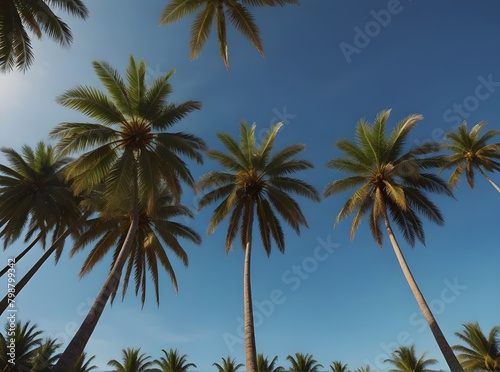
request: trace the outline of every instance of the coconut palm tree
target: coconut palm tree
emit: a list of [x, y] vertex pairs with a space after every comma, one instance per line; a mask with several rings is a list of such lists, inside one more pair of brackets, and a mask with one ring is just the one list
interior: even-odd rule
[[[56, 158], [55, 152], [52, 146], [39, 142], [34, 150], [25, 144], [20, 153], [10, 148], [1, 149], [11, 166], [0, 165], [0, 224], [3, 228], [0, 232], [0, 237], [4, 239], [4, 249], [18, 239], [27, 226], [25, 238], [26, 242], [36, 236], [30, 244], [13, 260], [17, 264], [39, 241], [45, 249], [48, 234], [52, 236], [51, 245], [40, 258], [15, 286], [17, 296], [46, 260], [55, 252], [57, 262], [62, 252], [65, 240], [72, 231], [79, 226], [83, 218], [78, 205], [78, 199], [74, 196], [69, 183], [64, 181], [62, 174], [65, 165], [69, 162], [69, 158]], [[0, 313], [4, 312], [9, 303], [6, 295], [0, 303]], [[2, 275], [8, 271], [9, 264], [2, 271]]]
[[95, 366], [97, 365], [90, 365], [90, 364], [95, 357], [96, 356], [92, 356], [88, 359], [86, 359], [86, 352], [83, 352], [78, 359], [76, 364], [71, 371], [72, 372], [89, 372], [99, 367]]
[[114, 372], [146, 372], [153, 365], [153, 361], [146, 361], [151, 358], [144, 353], [139, 354], [140, 352], [140, 348], [127, 348], [126, 350], [122, 348], [122, 363], [114, 359], [113, 359], [108, 362], [108, 366], [114, 367]]
[[44, 32], [50, 38], [64, 46], [69, 46], [72, 41], [71, 31], [67, 24], [62, 21], [53, 9], [63, 10], [68, 13], [83, 19], [87, 19], [88, 11], [82, 0], [46, 0], [34, 1], [12, 0], [2, 0], [0, 11], [0, 72], [11, 71], [14, 67], [24, 71], [33, 63], [33, 52], [28, 31], [34, 34], [40, 40]]
[[[139, 213], [138, 228], [129, 255], [122, 288], [123, 298], [127, 290], [132, 271], [134, 271], [135, 287], [136, 296], [141, 290], [141, 304], [145, 303], [147, 283], [147, 273], [150, 273], [155, 289], [156, 301], [159, 305], [159, 277], [158, 262], [169, 274], [176, 293], [178, 289], [177, 280], [172, 265], [165, 248], [168, 247], [187, 267], [188, 263], [188, 255], [178, 241], [179, 237], [187, 239], [197, 244], [201, 244], [201, 238], [194, 230], [172, 219], [176, 217], [183, 217], [194, 218], [193, 213], [183, 205], [174, 202], [172, 194], [165, 189], [159, 196], [157, 200], [154, 213], [141, 206]], [[119, 209], [112, 215], [109, 210], [103, 212], [107, 200], [100, 195], [94, 193], [93, 201], [95, 210], [102, 212], [90, 219], [85, 223], [82, 234], [78, 236], [71, 252], [72, 256], [90, 244], [95, 243], [93, 248], [85, 260], [80, 273], [81, 278], [87, 274], [105, 257], [108, 252], [114, 248], [114, 263], [127, 236], [130, 223], [129, 212]], [[112, 294], [113, 301], [118, 287], [114, 287]]]
[[285, 371], [285, 369], [281, 366], [276, 366], [277, 361], [279, 356], [275, 356], [272, 360], [273, 361], [269, 361], [268, 357], [263, 357], [265, 356], [261, 353], [260, 352], [257, 356], [257, 371], [260, 372], [276, 372]]
[[91, 309], [55, 367], [53, 372], [66, 372], [75, 365], [90, 337], [106, 304], [118, 285], [123, 268], [130, 254], [139, 225], [140, 207], [154, 215], [158, 198], [165, 187], [169, 188], [175, 202], [179, 202], [182, 190], [181, 180], [194, 187], [194, 180], [186, 163], [181, 159], [182, 155], [202, 163], [203, 141], [195, 136], [181, 132], [173, 133], [166, 131], [192, 111], [200, 108], [201, 104], [196, 101], [189, 101], [179, 104], [168, 103], [167, 99], [172, 90], [169, 80], [173, 72], [158, 78], [148, 87], [146, 83], [146, 64], [142, 59], [138, 64], [131, 55], [127, 71], [127, 82], [123, 80], [117, 71], [105, 62], [93, 62], [95, 71], [107, 90], [108, 95], [92, 87], [81, 86], [70, 90], [58, 97], [58, 103], [87, 115], [94, 123], [61, 123], [50, 134], [59, 140], [57, 147], [61, 156], [86, 151], [67, 166], [66, 177], [72, 180], [75, 194], [87, 194], [100, 187], [104, 189], [103, 194], [106, 200], [106, 208], [100, 212], [104, 216], [108, 209], [111, 216], [118, 208], [129, 213], [129, 229], [108, 276]]
[[[41, 337], [42, 331], [38, 329], [36, 324], [32, 324], [28, 321], [24, 323], [18, 320], [15, 325], [11, 322], [8, 322], [5, 326], [5, 334], [0, 334], [0, 367], [3, 372], [14, 372], [20, 370], [30, 370], [33, 365], [33, 361], [43, 341]], [[14, 347], [12, 345], [13, 343], [15, 350], [14, 356], [12, 356], [10, 349]], [[14, 342], [12, 343], [12, 333], [14, 333]]]
[[333, 361], [330, 367], [332, 371], [333, 372], [349, 372], [348, 365], [346, 364], [344, 364], [339, 361]]
[[361, 367], [356, 370], [355, 372], [372, 372], [372, 371], [369, 365], [364, 366], [366, 367]]
[[228, 71], [229, 65], [227, 39], [227, 18], [239, 32], [249, 40], [260, 54], [264, 55], [263, 45], [259, 34], [259, 30], [252, 15], [247, 8], [248, 5], [257, 6], [283, 6], [286, 4], [294, 4], [299, 5], [298, 0], [183, 0], [172, 0], [164, 9], [161, 16], [160, 24], [165, 25], [176, 22], [200, 9], [195, 19], [191, 29], [191, 39], [190, 43], [191, 51], [191, 59], [196, 58], [200, 53], [210, 34], [213, 23], [216, 23], [220, 54]]
[[231, 358], [229, 355], [227, 359], [223, 358], [222, 359], [223, 363], [221, 365], [217, 363], [213, 363], [213, 366], [217, 367], [218, 372], [235, 372], [239, 370], [240, 368], [244, 367], [244, 365], [240, 363], [241, 364], [236, 364], [236, 360], [235, 358], [231, 359]]
[[191, 363], [187, 363], [187, 354], [181, 355], [177, 349], [175, 350], [171, 349], [167, 352], [166, 350], [162, 349], [165, 356], [155, 360], [154, 363], [160, 367], [161, 372], [185, 372], [189, 370], [189, 368], [198, 368], [195, 364]]
[[452, 152], [445, 167], [443, 168], [454, 168], [449, 180], [449, 184], [454, 187], [458, 182], [464, 170], [466, 179], [472, 191], [474, 188], [474, 171], [477, 170], [486, 178], [497, 191], [500, 192], [500, 188], [487, 176], [486, 172], [500, 171], [500, 142], [494, 143], [487, 143], [493, 138], [500, 135], [500, 130], [490, 130], [480, 136], [480, 132], [487, 123], [483, 121], [474, 126], [469, 132], [465, 121], [456, 129], [458, 130], [447, 133], [445, 137], [449, 142], [443, 144], [444, 148]]
[[455, 334], [466, 345], [457, 345], [453, 346], [454, 350], [459, 353], [458, 358], [466, 372], [473, 371], [500, 371], [500, 326], [493, 327], [487, 336], [485, 335], [477, 322], [473, 323], [467, 323], [463, 325], [464, 329], [462, 332], [456, 332]]
[[289, 355], [286, 358], [291, 364], [290, 372], [316, 372], [320, 370], [318, 369], [324, 367], [316, 361], [311, 354], [295, 353], [295, 356]]
[[414, 344], [409, 347], [401, 346], [391, 354], [392, 358], [386, 359], [385, 362], [389, 363], [396, 368], [389, 370], [389, 372], [433, 372], [428, 367], [439, 362], [435, 359], [425, 359], [426, 353], [424, 353], [421, 357], [417, 359]]
[[349, 177], [332, 182], [325, 187], [324, 196], [330, 196], [351, 189], [356, 189], [336, 217], [336, 224], [351, 214], [355, 214], [351, 229], [352, 240], [362, 218], [368, 215], [370, 229], [375, 241], [382, 247], [382, 225], [386, 230], [395, 253], [404, 275], [431, 330], [451, 370], [458, 372], [462, 370], [458, 361], [437, 323], [412, 274], [394, 234], [390, 220], [394, 221], [402, 233], [404, 238], [413, 247], [416, 238], [424, 244], [425, 239], [423, 227], [418, 212], [440, 226], [444, 223], [443, 216], [435, 204], [426, 196], [425, 191], [452, 196], [451, 188], [435, 174], [426, 172], [429, 169], [442, 167], [445, 157], [431, 154], [440, 148], [437, 144], [426, 144], [406, 152], [402, 151], [410, 130], [423, 118], [419, 115], [411, 115], [400, 122], [388, 137], [386, 133], [386, 124], [391, 111], [382, 111], [371, 126], [363, 119], [358, 122], [356, 129], [356, 142], [346, 139], [342, 139], [336, 142], [336, 146], [348, 157], [332, 159], [328, 164], [329, 168], [349, 173]]
[[57, 349], [62, 345], [55, 340], [48, 338], [38, 348], [32, 362], [33, 366], [30, 372], [50, 372], [51, 369], [55, 362], [60, 356], [60, 354], [56, 354]]
[[293, 159], [295, 155], [303, 151], [305, 146], [297, 144], [288, 146], [271, 156], [276, 135], [282, 123], [273, 127], [258, 147], [255, 142], [255, 124], [250, 129], [243, 121], [240, 126], [240, 144], [228, 134], [217, 134], [228, 153], [217, 150], [209, 150], [206, 156], [222, 165], [228, 171], [212, 171], [201, 177], [197, 185], [199, 191], [212, 190], [200, 198], [199, 209], [223, 199], [216, 208], [208, 225], [208, 234], [212, 233], [225, 218], [230, 215], [226, 239], [226, 252], [231, 251], [233, 242], [240, 228], [242, 246], [245, 252], [244, 271], [244, 299], [246, 370], [257, 371], [250, 274], [253, 220], [257, 219], [261, 240], [268, 256], [271, 252], [272, 238], [281, 252], [285, 250], [285, 242], [281, 224], [277, 216], [281, 216], [299, 235], [301, 226], [307, 226], [306, 220], [298, 204], [289, 194], [294, 193], [318, 201], [320, 196], [312, 186], [289, 175], [298, 171], [314, 167], [309, 161]]

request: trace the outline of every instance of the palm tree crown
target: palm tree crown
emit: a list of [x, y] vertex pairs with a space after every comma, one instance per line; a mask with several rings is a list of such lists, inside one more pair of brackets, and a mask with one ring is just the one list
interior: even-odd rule
[[459, 352], [458, 357], [466, 372], [473, 371], [500, 371], [500, 326], [493, 327], [487, 337], [485, 335], [477, 322], [464, 324], [464, 330], [461, 332], [456, 332], [455, 335], [467, 345], [456, 345], [452, 347], [455, 351]]
[[191, 59], [196, 58], [205, 44], [210, 34], [213, 23], [216, 23], [220, 54], [228, 71], [229, 69], [226, 22], [227, 17], [237, 30], [248, 39], [262, 56], [264, 54], [262, 42], [259, 34], [259, 30], [251, 14], [247, 8], [248, 5], [255, 6], [272, 6], [290, 4], [300, 5], [297, 0], [187, 0], [172, 0], [164, 9], [161, 16], [160, 24], [167, 25], [178, 21], [202, 8], [197, 15], [191, 29]]
[[285, 369], [281, 366], [276, 366], [277, 361], [279, 356], [275, 356], [271, 361], [261, 353], [259, 353], [257, 357], [257, 371], [260, 372], [276, 372], [285, 371]]
[[146, 372], [153, 365], [153, 361], [146, 361], [152, 357], [140, 352], [140, 348], [128, 348], [122, 350], [122, 363], [114, 359], [110, 360], [108, 363], [108, 365], [115, 368], [113, 372]]
[[324, 367], [316, 361], [311, 354], [295, 353], [295, 356], [289, 355], [288, 354], [287, 359], [291, 364], [290, 372], [317, 372], [319, 369]]
[[189, 368], [198, 368], [195, 364], [191, 363], [187, 363], [187, 354], [181, 355], [177, 349], [175, 350], [171, 349], [167, 352], [166, 350], [162, 349], [165, 356], [155, 360], [154, 363], [159, 366], [162, 372], [185, 372], [189, 370]]
[[500, 143], [488, 143], [488, 141], [500, 134], [500, 130], [490, 130], [480, 136], [480, 132], [487, 123], [483, 121], [473, 126], [469, 132], [465, 121], [458, 127], [457, 131], [453, 131], [446, 134], [446, 138], [448, 142], [443, 144], [444, 148], [452, 152], [444, 168], [454, 168], [449, 180], [451, 187], [456, 185], [464, 171], [468, 185], [473, 191], [474, 187], [474, 171], [477, 170], [500, 192], [500, 188], [486, 175], [485, 171], [488, 172], [500, 171]]
[[33, 54], [30, 37], [29, 38], [28, 31], [32, 32], [39, 40], [42, 36], [43, 32], [49, 37], [64, 46], [68, 46], [72, 41], [72, 35], [69, 26], [61, 20], [51, 8], [56, 8], [67, 12], [80, 18], [85, 19], [88, 15], [88, 11], [82, 0], [48, 0], [34, 1], [12, 0], [2, 0], [0, 15], [0, 72], [6, 72], [11, 70], [15, 67], [21, 70], [25, 70], [33, 63]]
[[[15, 325], [15, 329], [11, 330], [9, 322], [5, 326], [5, 335], [0, 333], [0, 367], [2, 371], [13, 371], [29, 369], [33, 366], [33, 361], [37, 354], [39, 349], [42, 344], [42, 331], [38, 329], [36, 324], [31, 325], [29, 321], [24, 323], [19, 321]], [[11, 350], [9, 346], [11, 337], [10, 334], [13, 330], [15, 334], [14, 338], [15, 348], [15, 360], [13, 365], [11, 362], [12, 358], [9, 354]]]
[[87, 356], [86, 352], [83, 352], [78, 359], [77, 363], [76, 364], [71, 371], [72, 372], [89, 372], [97, 368], [99, 368], [95, 365], [90, 365], [95, 358], [95, 355], [87, 359], [86, 356]]
[[236, 364], [236, 359], [229, 356], [227, 357], [229, 358], [222, 358], [223, 362], [221, 366], [219, 363], [213, 363], [213, 367], [214, 366], [217, 368], [218, 372], [235, 372], [239, 370], [241, 368], [245, 366], [242, 363]]
[[343, 363], [339, 361], [333, 361], [331, 365], [330, 366], [330, 370], [331, 368], [332, 372], [349, 372], [348, 365]]
[[439, 362], [435, 359], [425, 359], [426, 353], [424, 353], [418, 360], [415, 351], [415, 346], [411, 345], [410, 347], [405, 347], [403, 346], [399, 348], [392, 353], [392, 358], [386, 359], [385, 362], [389, 363], [395, 367], [388, 372], [432, 372], [428, 367]]

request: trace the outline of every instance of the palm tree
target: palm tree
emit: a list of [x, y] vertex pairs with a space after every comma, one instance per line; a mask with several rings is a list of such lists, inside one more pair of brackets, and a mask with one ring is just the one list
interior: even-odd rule
[[453, 196], [449, 186], [435, 174], [425, 172], [425, 170], [443, 166], [444, 156], [435, 156], [429, 155], [440, 148], [437, 144], [426, 144], [404, 153], [403, 147], [408, 134], [423, 116], [412, 115], [401, 121], [388, 137], [384, 131], [391, 111], [383, 111], [376, 118], [372, 127], [363, 119], [358, 122], [356, 130], [356, 143], [345, 138], [336, 142], [336, 147], [346, 154], [347, 158], [332, 159], [328, 164], [329, 168], [349, 173], [349, 177], [335, 181], [325, 187], [324, 196], [330, 196], [349, 189], [356, 189], [336, 217], [336, 224], [350, 214], [355, 213], [351, 229], [352, 240], [363, 216], [368, 215], [370, 228], [375, 241], [382, 247], [382, 235], [381, 222], [385, 228], [403, 273], [436, 340], [451, 370], [455, 372], [463, 370], [439, 327], [406, 262], [391, 226], [390, 217], [396, 223], [408, 243], [414, 247], [415, 237], [423, 243], [425, 238], [422, 223], [417, 213], [421, 214], [441, 226], [444, 221], [441, 213], [435, 204], [431, 202], [425, 194], [426, 191]]
[[211, 234], [230, 213], [226, 242], [226, 253], [232, 249], [232, 242], [241, 228], [241, 243], [245, 251], [244, 272], [244, 307], [245, 329], [246, 367], [249, 371], [257, 371], [250, 274], [251, 249], [254, 214], [258, 222], [261, 239], [268, 256], [271, 252], [271, 236], [280, 251], [284, 253], [285, 245], [284, 235], [276, 212], [299, 234], [302, 225], [307, 227], [307, 222], [298, 204], [288, 193], [294, 193], [318, 201], [319, 197], [315, 189], [305, 182], [288, 176], [289, 174], [314, 167], [309, 161], [290, 159], [304, 150], [305, 146], [297, 144], [288, 146], [270, 157], [277, 132], [281, 126], [281, 122], [268, 132], [262, 143], [257, 147], [255, 141], [255, 124], [249, 129], [244, 121], [240, 126], [240, 144], [228, 134], [217, 134], [220, 140], [230, 153], [215, 150], [208, 150], [207, 157], [221, 164], [229, 172], [213, 171], [201, 177], [198, 183], [198, 190], [212, 189], [199, 200], [199, 209], [223, 199], [213, 212], [207, 232]]
[[311, 354], [295, 353], [296, 356], [288, 355], [286, 359], [292, 364], [292, 366], [289, 371], [292, 372], [317, 372], [319, 369], [324, 367], [316, 361]]
[[171, 349], [167, 352], [166, 350], [162, 349], [165, 356], [155, 360], [154, 363], [159, 366], [162, 372], [184, 372], [188, 371], [190, 367], [197, 368], [195, 364], [191, 363], [187, 363], [187, 354], [181, 355], [177, 349], [175, 350]]
[[264, 55], [263, 47], [258, 28], [251, 13], [247, 9], [247, 5], [258, 6], [283, 6], [286, 4], [294, 4], [299, 5], [298, 0], [183, 0], [172, 0], [164, 9], [161, 16], [160, 24], [165, 25], [174, 23], [202, 8], [197, 15], [191, 28], [190, 55], [191, 59], [196, 58], [200, 53], [210, 34], [213, 23], [216, 23], [220, 54], [225, 64], [227, 70], [229, 71], [229, 65], [227, 41], [226, 20], [227, 16], [236, 29], [249, 40], [260, 54]]
[[89, 372], [99, 367], [95, 366], [97, 365], [90, 365], [90, 364], [95, 357], [96, 356], [92, 356], [88, 359], [86, 359], [86, 352], [83, 352], [78, 359], [76, 364], [71, 371], [72, 372]]
[[487, 338], [477, 322], [473, 323], [465, 323], [463, 332], [456, 332], [455, 335], [467, 345], [453, 345], [453, 349], [459, 353], [458, 358], [466, 372], [473, 371], [500, 371], [500, 326], [493, 327]]
[[75, 194], [86, 194], [100, 187], [104, 188], [103, 194], [106, 199], [106, 207], [111, 214], [119, 208], [129, 213], [129, 229], [108, 276], [91, 309], [55, 367], [53, 372], [66, 372], [72, 368], [83, 351], [112, 293], [116, 291], [122, 271], [133, 246], [140, 219], [140, 206], [154, 216], [157, 199], [165, 186], [169, 189], [176, 203], [181, 199], [181, 180], [194, 187], [194, 180], [186, 164], [179, 156], [186, 156], [201, 163], [204, 144], [202, 140], [192, 135], [181, 132], [171, 133], [164, 132], [192, 111], [200, 108], [201, 104], [196, 101], [188, 101], [181, 104], [167, 103], [167, 99], [172, 90], [169, 79], [173, 72], [158, 78], [150, 86], [146, 86], [146, 63], [142, 60], [137, 64], [131, 55], [127, 71], [126, 84], [116, 70], [105, 62], [94, 62], [93, 66], [99, 78], [107, 89], [109, 96], [92, 87], [80, 86], [65, 93], [57, 98], [60, 104], [84, 113], [98, 123], [61, 123], [50, 134], [59, 139], [57, 148], [62, 156], [82, 151], [88, 151], [67, 166], [67, 178], [72, 180]]
[[[41, 337], [42, 331], [37, 329], [36, 324], [31, 325], [29, 321], [24, 323], [20, 321], [15, 324], [8, 322], [5, 327], [5, 334], [0, 334], [0, 367], [3, 372], [12, 372], [23, 369], [27, 369], [29, 371], [33, 364], [33, 361], [42, 343], [42, 339]], [[10, 350], [14, 343], [15, 353], [13, 358]], [[12, 344], [12, 332], [14, 332], [14, 341]]]
[[481, 136], [480, 132], [487, 123], [483, 121], [474, 126], [470, 131], [467, 131], [467, 125], [465, 121], [458, 127], [457, 131], [448, 132], [445, 137], [450, 142], [442, 144], [444, 148], [451, 151], [452, 155], [449, 156], [448, 161], [444, 168], [454, 168], [449, 180], [450, 186], [455, 186], [458, 182], [465, 169], [465, 177], [472, 191], [474, 188], [474, 171], [477, 170], [487, 179], [498, 192], [500, 192], [500, 188], [486, 175], [485, 171], [488, 172], [500, 171], [500, 162], [496, 160], [500, 158], [500, 143], [487, 143], [494, 137], [500, 135], [500, 130], [490, 130]]
[[153, 365], [153, 361], [146, 361], [152, 357], [150, 357], [143, 353], [139, 354], [140, 352], [140, 348], [127, 348], [126, 350], [122, 348], [122, 360], [123, 364], [118, 361], [113, 359], [108, 362], [108, 365], [115, 368], [113, 372], [145, 372]]
[[261, 353], [260, 352], [257, 356], [257, 371], [260, 372], [276, 372], [285, 371], [285, 369], [281, 366], [275, 367], [276, 364], [279, 356], [275, 356], [272, 360], [273, 361], [269, 361], [268, 357], [263, 357], [265, 356]]
[[344, 364], [339, 361], [333, 361], [330, 367], [332, 371], [333, 372], [349, 372], [348, 365], [346, 364]]
[[[52, 146], [39, 142], [34, 150], [25, 144], [20, 153], [10, 148], [1, 149], [10, 163], [10, 167], [0, 164], [0, 225], [4, 228], [0, 231], [0, 235], [4, 240], [4, 249], [18, 239], [27, 226], [25, 241], [29, 241], [36, 234], [32, 242], [14, 259], [17, 264], [39, 241], [45, 249], [48, 234], [52, 235], [52, 243], [42, 256], [21, 280], [16, 283], [16, 296], [20, 292], [47, 259], [55, 252], [57, 261], [61, 255], [66, 237], [81, 223], [82, 216], [77, 201], [70, 188], [70, 184], [63, 180], [62, 171], [70, 159], [66, 158], [56, 158], [55, 152]], [[4, 312], [8, 305], [8, 299], [6, 295], [0, 303], [0, 313]], [[7, 272], [9, 264], [2, 270], [2, 274]]]
[[[165, 189], [159, 196], [156, 203], [154, 214], [140, 206], [138, 228], [129, 255], [122, 288], [123, 298], [125, 295], [131, 274], [134, 270], [136, 296], [141, 289], [141, 305], [145, 304], [147, 281], [147, 273], [150, 273], [155, 289], [156, 301], [159, 305], [159, 294], [158, 261], [169, 274], [176, 293], [178, 288], [177, 280], [170, 260], [165, 249], [164, 244], [187, 266], [188, 262], [188, 255], [178, 241], [179, 237], [187, 239], [197, 244], [201, 244], [201, 238], [194, 230], [180, 223], [170, 219], [181, 216], [193, 218], [193, 213], [185, 206], [175, 203], [172, 194]], [[100, 215], [90, 219], [85, 223], [82, 234], [78, 236], [70, 255], [72, 256], [92, 242], [96, 244], [87, 257], [80, 272], [81, 277], [89, 273], [97, 263], [101, 261], [111, 249], [115, 247], [113, 263], [119, 255], [120, 249], [126, 239], [130, 223], [129, 213], [124, 210], [118, 210], [112, 214], [108, 211], [102, 212], [105, 207], [105, 200], [99, 193], [94, 193], [92, 202], [101, 206], [95, 205], [95, 210], [101, 211]], [[114, 287], [111, 300], [113, 301], [118, 287]]]
[[424, 353], [418, 360], [415, 351], [415, 346], [411, 345], [410, 347], [401, 346], [391, 354], [392, 358], [386, 359], [385, 362], [389, 363], [395, 367], [395, 369], [392, 369], [388, 372], [433, 372], [428, 367], [439, 362], [435, 359], [425, 359], [426, 353]]
[[88, 15], [88, 11], [82, 0], [46, 0], [34, 1], [12, 0], [2, 0], [2, 4], [0, 10], [0, 72], [6, 72], [11, 70], [15, 67], [24, 71], [33, 63], [33, 54], [30, 37], [27, 31], [32, 32], [39, 40], [44, 32], [50, 38], [64, 46], [69, 46], [72, 41], [72, 35], [70, 29], [67, 24], [62, 21], [50, 7], [63, 10], [82, 19], [86, 19]]
[[229, 355], [227, 359], [223, 358], [222, 359], [223, 363], [221, 367], [221, 365], [217, 363], [213, 363], [213, 366], [217, 367], [218, 372], [235, 372], [239, 370], [240, 368], [244, 367], [244, 365], [240, 363], [241, 364], [236, 364], [236, 360], [235, 358], [231, 359]]
[[366, 367], [361, 367], [356, 370], [355, 372], [372, 372], [372, 371], [369, 365], [364, 366]]
[[60, 354], [56, 354], [57, 349], [62, 345], [55, 340], [48, 338], [42, 344], [37, 350], [32, 363], [33, 365], [30, 372], [50, 372], [51, 368], [55, 363], [55, 362], [60, 356]]

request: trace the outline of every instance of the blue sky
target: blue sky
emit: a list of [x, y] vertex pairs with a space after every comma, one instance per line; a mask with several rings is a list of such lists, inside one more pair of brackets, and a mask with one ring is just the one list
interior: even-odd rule
[[[265, 58], [231, 27], [228, 41], [231, 72], [226, 72], [213, 34], [197, 60], [189, 61], [189, 33], [192, 17], [167, 27], [158, 25], [159, 16], [167, 1], [87, 1], [91, 16], [86, 22], [63, 15], [74, 32], [74, 44], [65, 50], [47, 39], [35, 43], [35, 63], [27, 73], [13, 72], [0, 76], [0, 145], [18, 149], [25, 144], [33, 146], [40, 140], [49, 140], [48, 133], [59, 122], [82, 120], [82, 116], [55, 103], [56, 96], [78, 85], [101, 86], [92, 69], [92, 60], [105, 60], [124, 73], [130, 55], [147, 60], [149, 80], [174, 69], [172, 101], [201, 100], [204, 107], [175, 128], [201, 136], [210, 147], [221, 148], [215, 135], [218, 131], [238, 135], [239, 121], [255, 122], [260, 136], [272, 124], [283, 119], [285, 123], [277, 138], [276, 149], [294, 142], [308, 146], [302, 157], [313, 162], [316, 168], [301, 175], [319, 190], [341, 175], [325, 168], [326, 161], [341, 154], [332, 146], [338, 138], [353, 138], [356, 121], [363, 117], [370, 121], [383, 109], [392, 109], [389, 127], [411, 113], [421, 113], [424, 118], [410, 136], [409, 146], [429, 139], [439, 140], [464, 119], [471, 125], [486, 119], [489, 129], [500, 129], [500, 44], [499, 3], [493, 1], [469, 2], [367, 1], [361, 2], [303, 1], [303, 5], [253, 11], [264, 41]], [[369, 364], [381, 372], [388, 368], [382, 361], [399, 345], [415, 343], [417, 352], [439, 360], [438, 369], [447, 367], [410, 291], [387, 239], [381, 250], [373, 241], [366, 222], [361, 225], [354, 241], [349, 240], [350, 218], [333, 228], [334, 218], [349, 195], [341, 195], [316, 203], [300, 200], [310, 226], [298, 237], [288, 228], [285, 255], [275, 250], [268, 259], [256, 239], [253, 264], [253, 286], [256, 314], [257, 352], [279, 357], [279, 362], [287, 368], [286, 356], [298, 352], [310, 353], [326, 367], [334, 360], [341, 360], [353, 369]], [[143, 309], [132, 292], [106, 309], [86, 349], [103, 371], [108, 360], [121, 358], [121, 348], [139, 347], [154, 358], [160, 357], [161, 349], [178, 348], [202, 371], [214, 370], [211, 364], [229, 355], [244, 363], [244, 350], [241, 336], [243, 251], [238, 245], [227, 257], [224, 249], [225, 223], [211, 237], [205, 233], [212, 208], [205, 208], [191, 221], [184, 221], [204, 236], [201, 247], [185, 243], [190, 262], [188, 269], [173, 259], [180, 289], [176, 296], [166, 275], [162, 275], [160, 308], [149, 295]], [[499, 265], [498, 193], [478, 175], [474, 193], [461, 181], [455, 199], [433, 195], [447, 222], [444, 228], [425, 222], [426, 246], [419, 244], [413, 249], [400, 241], [413, 272], [451, 345], [459, 341], [452, 333], [461, 330], [462, 323], [478, 321], [486, 332], [500, 323]], [[77, 274], [86, 252], [69, 259], [66, 252], [58, 265], [48, 262], [18, 298], [18, 319], [34, 321], [49, 335], [68, 341], [80, 324], [107, 275], [111, 256], [80, 281]], [[20, 278], [40, 254], [39, 248], [16, 267]], [[196, 179], [216, 166], [208, 160], [203, 166], [190, 165]], [[2, 263], [24, 246], [20, 241], [1, 254]], [[182, 202], [194, 209], [198, 199], [187, 188]]]

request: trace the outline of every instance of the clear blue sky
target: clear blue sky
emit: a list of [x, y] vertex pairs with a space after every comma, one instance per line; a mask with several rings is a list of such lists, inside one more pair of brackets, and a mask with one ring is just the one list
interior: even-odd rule
[[[439, 140], [465, 118], [470, 125], [486, 119], [489, 129], [500, 129], [500, 3], [493, 1], [366, 1], [362, 2], [306, 1], [299, 7], [256, 9], [254, 14], [264, 40], [265, 58], [231, 27], [229, 37], [230, 74], [224, 68], [213, 33], [198, 59], [189, 61], [189, 34], [192, 18], [167, 27], [158, 27], [159, 16], [167, 1], [88, 0], [90, 16], [86, 23], [64, 15], [74, 33], [74, 44], [66, 50], [47, 39], [35, 43], [35, 64], [26, 74], [15, 72], [0, 76], [0, 145], [19, 149], [24, 143], [33, 146], [40, 140], [48, 140], [48, 132], [59, 122], [82, 120], [82, 116], [55, 103], [54, 97], [79, 84], [101, 87], [90, 64], [94, 59], [107, 61], [123, 73], [130, 54], [146, 60], [151, 79], [174, 68], [172, 101], [201, 100], [204, 107], [175, 128], [201, 136], [212, 147], [221, 148], [214, 134], [221, 131], [237, 135], [239, 121], [255, 122], [260, 131], [283, 119], [286, 125], [279, 133], [276, 148], [299, 141], [308, 147], [302, 155], [317, 167], [301, 175], [319, 189], [342, 175], [325, 168], [326, 161], [341, 154], [332, 146], [339, 137], [353, 138], [355, 124], [362, 116], [371, 121], [380, 110], [392, 108], [390, 127], [408, 114], [419, 113], [425, 117], [411, 135], [409, 145], [429, 139]], [[257, 352], [279, 357], [279, 362], [287, 368], [286, 355], [298, 352], [310, 353], [325, 366], [338, 359], [355, 369], [369, 363], [379, 372], [388, 368], [382, 362], [398, 344], [415, 343], [418, 352], [439, 360], [438, 369], [447, 367], [421, 315], [387, 240], [381, 250], [373, 241], [366, 222], [361, 225], [354, 241], [349, 240], [350, 219], [333, 228], [334, 219], [348, 194], [314, 203], [300, 199], [310, 227], [297, 237], [288, 229], [285, 255], [273, 250], [269, 260], [255, 239], [253, 281], [256, 316]], [[237, 246], [227, 257], [224, 249], [225, 223], [210, 237], [205, 231], [212, 209], [206, 208], [189, 224], [204, 236], [201, 247], [184, 243], [190, 259], [189, 269], [174, 261], [180, 289], [176, 296], [166, 275], [161, 278], [161, 303], [159, 309], [150, 295], [143, 309], [132, 291], [105, 311], [86, 349], [103, 371], [108, 360], [121, 358], [121, 348], [138, 347], [157, 359], [162, 349], [179, 348], [202, 372], [213, 370], [212, 363], [229, 355], [244, 363], [239, 321], [243, 316], [243, 251]], [[500, 324], [499, 267], [500, 262], [498, 213], [499, 194], [479, 176], [474, 193], [461, 181], [455, 198], [432, 197], [447, 219], [445, 228], [425, 222], [427, 247], [418, 244], [414, 249], [402, 244], [408, 261], [443, 330], [452, 345], [458, 342], [454, 334], [463, 323], [479, 321], [485, 332]], [[77, 273], [85, 257], [84, 251], [70, 260], [66, 252], [58, 265], [48, 262], [18, 298], [18, 319], [35, 321], [47, 334], [67, 341], [73, 335], [106, 277], [112, 256], [108, 257], [87, 276], [79, 281]], [[38, 248], [17, 267], [19, 277], [41, 253]], [[196, 179], [216, 166], [208, 160], [203, 166], [191, 166]], [[1, 254], [2, 265], [23, 246], [20, 242]], [[197, 199], [186, 189], [183, 202], [194, 209]], [[332, 249], [317, 248], [322, 242]]]

